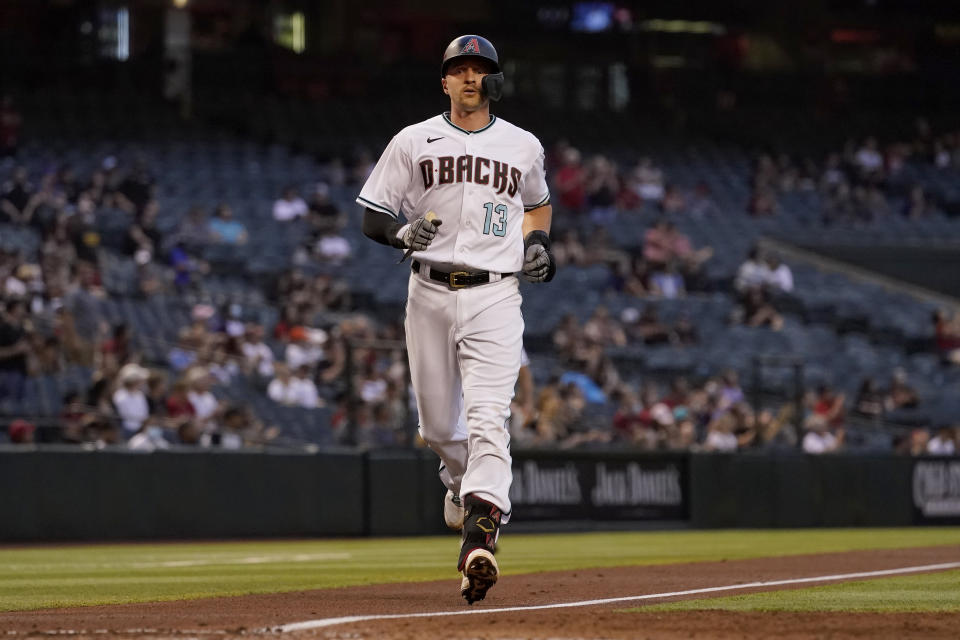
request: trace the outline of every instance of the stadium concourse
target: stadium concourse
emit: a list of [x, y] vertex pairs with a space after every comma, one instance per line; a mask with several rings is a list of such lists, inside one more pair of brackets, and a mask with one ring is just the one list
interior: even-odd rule
[[[232, 448], [348, 444], [372, 448], [410, 446], [411, 416], [401, 322], [408, 271], [362, 237], [354, 198], [380, 148], [322, 159], [194, 123], [188, 126], [143, 100], [53, 95], [3, 106], [19, 134], [0, 160], [0, 280], [3, 301], [0, 328], [0, 437], [17, 444], [60, 442], [150, 450], [178, 445]], [[551, 287], [523, 287], [531, 377], [518, 388], [511, 425], [514, 442], [526, 447], [629, 447], [678, 450], [801, 449], [814, 454], [836, 450], [952, 454], [958, 446], [960, 319], [936, 303], [772, 252], [762, 238], [786, 238], [797, 244], [864, 243], [906, 238], [931, 245], [960, 238], [960, 221], [946, 214], [960, 198], [960, 134], [931, 131], [924, 123], [912, 140], [836, 140], [836, 152], [820, 158], [750, 152], [708, 141], [636, 140], [628, 147], [582, 152], [576, 139], [554, 140], [547, 151], [559, 272]], [[59, 135], [79, 123], [86, 138]]]

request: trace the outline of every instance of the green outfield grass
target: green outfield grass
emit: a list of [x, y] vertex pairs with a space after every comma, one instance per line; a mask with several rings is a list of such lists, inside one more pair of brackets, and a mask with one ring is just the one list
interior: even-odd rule
[[[454, 578], [459, 537], [450, 537], [169, 544], [140, 544], [0, 549], [0, 611], [276, 592], [415, 580], [419, 581]], [[500, 563], [505, 575], [580, 568], [728, 560], [781, 555], [960, 544], [960, 528], [903, 529], [635, 532], [562, 535], [510, 535], [508, 531], [501, 540]]]
[[808, 611], [881, 612], [960, 612], [960, 571], [945, 572], [853, 582], [793, 590], [785, 590], [701, 600], [694, 600], [630, 609], [631, 612], [714, 610], [743, 612], [752, 611], [770, 612], [775, 611], [803, 612]]

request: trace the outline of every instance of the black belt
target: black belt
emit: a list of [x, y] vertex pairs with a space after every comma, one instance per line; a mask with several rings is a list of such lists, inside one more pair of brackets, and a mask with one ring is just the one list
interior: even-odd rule
[[[413, 272], [420, 273], [421, 266], [427, 269], [427, 273], [430, 279], [443, 283], [454, 289], [456, 289], [488, 283], [492, 281], [490, 272], [486, 271], [468, 272], [470, 271], [457, 271], [449, 273], [445, 272], [423, 265], [415, 259], [412, 263]], [[500, 278], [505, 278], [514, 274], [510, 273], [502, 273]]]

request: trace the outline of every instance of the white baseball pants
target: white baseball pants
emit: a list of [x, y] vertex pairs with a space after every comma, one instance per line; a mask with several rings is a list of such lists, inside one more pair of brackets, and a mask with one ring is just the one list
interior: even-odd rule
[[462, 496], [472, 494], [501, 508], [504, 523], [508, 520], [511, 508], [509, 493], [512, 477], [507, 423], [520, 365], [524, 325], [521, 313], [521, 298], [517, 278], [509, 277], [494, 282], [453, 290], [444, 284], [428, 279], [425, 265], [409, 281], [405, 326], [412, 382], [419, 414], [421, 436], [427, 445], [440, 456], [443, 465], [441, 479], [447, 488]]

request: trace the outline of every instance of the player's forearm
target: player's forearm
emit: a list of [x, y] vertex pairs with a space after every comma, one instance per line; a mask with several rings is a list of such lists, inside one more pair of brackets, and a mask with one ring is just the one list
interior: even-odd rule
[[404, 225], [398, 222], [390, 215], [367, 208], [364, 213], [362, 225], [362, 232], [369, 238], [381, 244], [392, 246], [396, 248], [405, 248], [398, 234]]
[[523, 235], [526, 238], [531, 231], [540, 230], [549, 234], [552, 218], [552, 206], [548, 204], [526, 212], [525, 211], [522, 225]]

